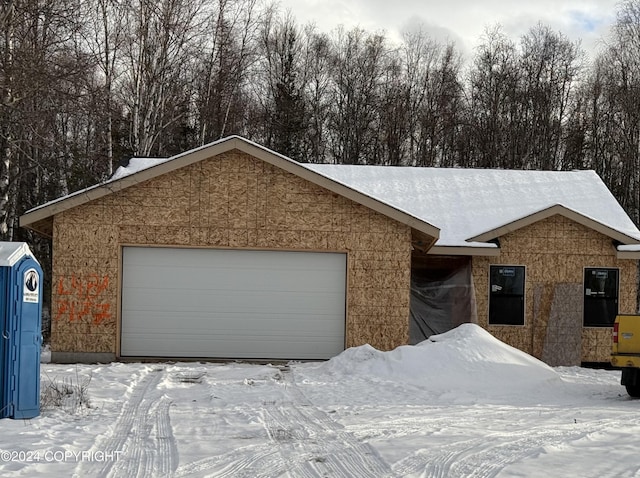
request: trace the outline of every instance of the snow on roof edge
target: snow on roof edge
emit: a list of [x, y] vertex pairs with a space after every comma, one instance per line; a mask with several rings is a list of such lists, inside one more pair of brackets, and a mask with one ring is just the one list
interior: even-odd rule
[[128, 161], [126, 166], [119, 166], [108, 180], [113, 181], [130, 175], [140, 171], [168, 161], [171, 158], [161, 158], [139, 157], [131, 157]]
[[[168, 158], [132, 158], [129, 165], [125, 167], [119, 167], [113, 175], [105, 181], [48, 202], [31, 209], [23, 214], [26, 215], [79, 195], [86, 194], [98, 188], [104, 187], [138, 173], [197, 152], [229, 141], [240, 140], [243, 144], [251, 146], [275, 156], [287, 162], [295, 165], [361, 195], [386, 206], [420, 222], [430, 225], [438, 230], [442, 230], [444, 225], [435, 223], [432, 218], [419, 214], [381, 196], [344, 178], [332, 174], [328, 174], [321, 169], [325, 166], [335, 166], [353, 168], [353, 165], [328, 165], [305, 163], [300, 163], [247, 139], [234, 135], [213, 142], [178, 154]], [[442, 242], [443, 237], [438, 237], [435, 246], [450, 247], [497, 248], [495, 244], [487, 242], [473, 240], [474, 238], [516, 222], [531, 215], [535, 215], [548, 207], [540, 207], [537, 211], [505, 222], [497, 226], [493, 224], [491, 228], [479, 234], [474, 234], [465, 238], [461, 236], [462, 241]], [[570, 206], [563, 203], [556, 204], [570, 211], [620, 234], [634, 241], [640, 241], [640, 232], [627, 215], [630, 223], [624, 227], [619, 224], [607, 224], [601, 220], [584, 212], [579, 212]], [[617, 200], [594, 170], [581, 170], [579, 171], [547, 171], [543, 173], [590, 175], [598, 181], [611, 199], [621, 208]], [[486, 172], [486, 169], [472, 168], [441, 168], [469, 172]], [[376, 166], [359, 165], [362, 169]], [[417, 169], [411, 167], [405, 169]]]
[[[543, 215], [546, 211], [551, 211], [559, 207], [587, 220], [600, 225], [607, 229], [614, 231], [626, 237], [630, 240], [640, 244], [640, 237], [634, 237], [619, 228], [615, 228], [590, 215], [583, 212], [579, 211], [572, 207], [567, 205], [562, 202], [558, 202], [549, 206], [544, 206], [514, 221], [508, 221], [466, 239], [470, 244], [474, 242], [474, 239], [484, 236], [495, 231], [497, 235], [503, 235], [505, 232], [499, 233], [504, 229], [521, 222], [525, 223], [512, 229], [514, 231], [532, 223], [536, 222], [541, 219], [535, 219], [536, 216]], [[527, 219], [533, 219], [529, 223]], [[556, 212], [551, 214], [558, 214]]]
[[631, 244], [629, 245], [618, 245], [617, 248], [618, 251], [631, 252], [640, 252], [640, 244]]
[[137, 166], [128, 171], [126, 167], [119, 167], [114, 174], [106, 180], [92, 186], [82, 189], [35, 207], [23, 213], [22, 216], [31, 214], [60, 202], [70, 199], [117, 182], [138, 173], [200, 151], [230, 141], [238, 141], [274, 156], [283, 161], [304, 169], [309, 172], [348, 189], [359, 195], [371, 200], [427, 226], [436, 232], [428, 232], [437, 239], [439, 235], [440, 229], [424, 219], [419, 217], [412, 213], [388, 203], [357, 189], [350, 185], [337, 181], [333, 178], [307, 167], [304, 163], [300, 163], [284, 155], [252, 141], [237, 135], [227, 137], [167, 158], [132, 158], [132, 160], [140, 159]]
[[25, 211], [23, 215], [29, 214], [57, 203], [89, 192], [93, 190], [121, 180], [139, 172], [165, 163], [170, 161], [222, 143], [228, 141], [240, 138], [250, 143], [255, 144], [236, 135], [232, 135], [189, 150], [167, 158], [130, 158], [134, 160], [137, 159], [147, 160], [156, 159], [159, 161], [132, 172], [115, 177], [118, 171], [121, 167], [117, 168], [113, 175], [105, 180], [88, 187], [51, 200], [45, 203]]

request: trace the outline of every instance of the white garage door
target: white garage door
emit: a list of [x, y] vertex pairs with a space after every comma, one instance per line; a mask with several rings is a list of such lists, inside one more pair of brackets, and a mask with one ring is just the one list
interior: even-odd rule
[[326, 359], [344, 351], [346, 280], [346, 254], [332, 253], [125, 247], [123, 253], [121, 331], [121, 356], [240, 358], [257, 359]]

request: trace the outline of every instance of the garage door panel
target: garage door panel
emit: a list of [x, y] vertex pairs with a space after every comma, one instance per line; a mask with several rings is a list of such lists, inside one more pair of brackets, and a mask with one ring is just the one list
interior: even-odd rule
[[[190, 353], [187, 357], [211, 357], [214, 351], [213, 357], [228, 358], [252, 358], [257, 359], [278, 358], [282, 352], [281, 336], [271, 336], [262, 334], [239, 337], [233, 334], [186, 334], [184, 340], [188, 340]], [[315, 337], [311, 339], [307, 334], [296, 337], [287, 348], [287, 353], [302, 356], [307, 359], [326, 359], [326, 349], [334, 347], [336, 337]], [[184, 350], [180, 342], [173, 340], [168, 336], [163, 347], [163, 355], [158, 355], [157, 338], [150, 337], [146, 333], [135, 337], [140, 356], [152, 356], [183, 357]], [[243, 357], [236, 357], [238, 350], [243, 350]], [[341, 353], [337, 349], [334, 354]]]
[[315, 359], [329, 358], [344, 350], [346, 279], [346, 254], [271, 251], [251, 251], [125, 247], [123, 251], [121, 352], [122, 356], [138, 356]]
[[[177, 289], [199, 291], [219, 290], [224, 291], [297, 291], [301, 290], [300, 278], [306, 271], [299, 269], [285, 269], [275, 270], [271, 268], [236, 270], [223, 270], [216, 267], [217, 277], [207, 276], [207, 269], [202, 267], [198, 269], [171, 269], [171, 276], [167, 277], [166, 269], [158, 267], [141, 267], [130, 270], [128, 281], [128, 287], [135, 288], [152, 288], [157, 290], [168, 289]], [[344, 284], [336, 283], [329, 270], [316, 269], [316, 274], [306, 276], [304, 287], [311, 292], [318, 291], [344, 293]], [[278, 282], [265, 282], [263, 278], [277, 275]]]
[[[203, 340], [208, 343], [217, 340], [225, 343], [229, 341], [239, 343], [248, 342], [255, 338], [264, 338], [265, 343], [269, 341], [276, 343], [281, 347], [281, 339], [283, 330], [262, 331], [259, 333], [246, 333], [241, 336], [237, 334], [235, 329], [220, 329], [213, 332], [208, 328], [200, 328], [185, 333], [183, 329], [175, 331], [167, 331], [159, 332], [155, 335], [164, 336], [166, 342], [165, 346], [172, 344], [181, 345], [179, 341], [173, 340], [178, 332], [184, 339], [189, 341], [191, 347], [195, 342]], [[332, 342], [341, 337], [341, 334], [331, 335], [323, 333], [319, 333], [312, 336], [310, 334], [299, 331], [292, 332], [288, 331], [286, 336], [309, 343]], [[155, 344], [156, 336], [151, 336], [143, 330], [131, 333], [137, 340], [151, 344]], [[255, 350], [260, 350], [262, 345], [259, 340]], [[211, 348], [207, 348], [208, 353], [212, 352]], [[152, 352], [157, 353], [157, 349]]]
[[[165, 334], [176, 336], [185, 336], [196, 333], [212, 334], [212, 324], [215, 324], [215, 335], [237, 333], [238, 323], [242, 320], [242, 325], [249, 330], [243, 335], [250, 335], [250, 330], [256, 330], [265, 335], [307, 336], [320, 337], [324, 335], [330, 335], [342, 338], [341, 323], [337, 321], [331, 322], [327, 321], [325, 316], [307, 315], [304, 319], [308, 322], [303, 329], [298, 330], [291, 327], [291, 317], [285, 318], [280, 316], [276, 317], [253, 318], [226, 316], [205, 316], [193, 314], [182, 314], [177, 320], [167, 313], [161, 321], [154, 321], [162, 325], [156, 328], [154, 335]], [[144, 326], [128, 326], [128, 334], [148, 334], [149, 328]], [[185, 331], [185, 324], [189, 326], [189, 332]]]
[[[234, 337], [218, 337], [196, 336], [190, 339], [190, 349], [192, 353], [191, 357], [209, 357], [213, 348], [220, 357], [233, 358], [239, 348], [246, 349], [243, 359], [265, 359], [265, 354], [277, 357], [282, 351], [280, 340], [274, 339], [260, 335], [253, 337], [243, 337], [241, 341]], [[308, 359], [326, 359], [326, 349], [332, 346], [333, 341], [322, 342], [317, 340], [311, 340], [302, 338], [290, 346], [288, 353], [304, 357]], [[140, 342], [140, 356], [157, 356], [157, 347], [155, 341], [148, 340], [147, 344]], [[175, 342], [169, 342], [164, 349], [166, 357], [182, 357], [183, 349]], [[336, 350], [335, 354], [341, 352]]]
[[[214, 289], [194, 289], [190, 287], [165, 287], [161, 289], [152, 289], [145, 287], [128, 287], [132, 300], [142, 298], [147, 295], [153, 295], [155, 299], [161, 299], [163, 297], [171, 296], [178, 292], [187, 301], [194, 304], [219, 303], [221, 297], [238, 297], [243, 298], [246, 302], [247, 296], [251, 296], [262, 301], [275, 300], [288, 295], [302, 297], [305, 303], [311, 303], [314, 299], [318, 302], [322, 303], [330, 299], [338, 297], [344, 299], [344, 291], [328, 291], [300, 290], [300, 286], [298, 283], [298, 291], [293, 288], [286, 290], [272, 290], [273, 286], [264, 290], [253, 289], [231, 290], [227, 290], [218, 288]], [[306, 287], [316, 287], [312, 283]]]
[[[278, 314], [287, 315], [294, 315], [298, 317], [302, 314], [308, 315], [321, 312], [327, 315], [337, 315], [344, 312], [344, 297], [338, 294], [304, 293], [293, 295], [285, 293], [250, 293], [252, 301], [247, 300], [248, 292], [233, 292], [217, 293], [211, 292], [204, 301], [201, 296], [201, 292], [186, 291], [182, 296], [185, 301], [180, 310], [184, 312], [207, 309], [208, 316], [223, 313], [236, 313], [246, 315], [256, 314], [262, 317], [273, 309], [273, 303], [280, 304], [287, 300], [287, 308], [279, 311]], [[127, 302], [127, 311], [148, 311], [161, 313], [175, 306], [175, 297], [166, 290], [161, 291], [153, 290], [140, 290]]]
[[[280, 263], [275, 268], [271, 258], [267, 258], [264, 254], [292, 254], [315, 255], [319, 254], [323, 255], [322, 262], [314, 263], [314, 269], [321, 270], [333, 270], [332, 264], [344, 262], [344, 254], [294, 252], [272, 251], [228, 250], [205, 250], [209, 252], [216, 252], [215, 264], [218, 269], [227, 271], [250, 270], [268, 270], [273, 269], [278, 270], [305, 271], [308, 266], [305, 261]], [[153, 248], [125, 248], [129, 249], [137, 249], [136, 258], [129, 254], [127, 260], [129, 264], [157, 270], [169, 268], [188, 272], [197, 269], [209, 269], [210, 261], [203, 261], [201, 255], [204, 249]], [[168, 249], [180, 252], [165, 254], [159, 252]], [[223, 253], [230, 253], [226, 258]]]

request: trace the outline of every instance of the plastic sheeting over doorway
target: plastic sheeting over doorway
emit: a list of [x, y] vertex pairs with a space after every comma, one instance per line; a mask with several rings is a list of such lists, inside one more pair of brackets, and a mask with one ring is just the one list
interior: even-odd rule
[[463, 323], [477, 323], [476, 302], [471, 270], [471, 259], [467, 257], [443, 256], [425, 256], [418, 258], [414, 258], [411, 279], [409, 343], [414, 345], [426, 339], [431, 335], [443, 333], [456, 327]]

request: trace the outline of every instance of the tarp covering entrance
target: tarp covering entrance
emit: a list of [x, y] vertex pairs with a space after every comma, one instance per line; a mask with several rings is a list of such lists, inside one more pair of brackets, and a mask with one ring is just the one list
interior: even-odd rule
[[471, 260], [467, 258], [448, 258], [434, 256], [434, 258], [424, 259], [412, 267], [411, 286], [409, 344], [416, 344], [435, 334], [440, 334], [450, 330], [464, 323], [477, 323], [476, 303], [471, 271]]

